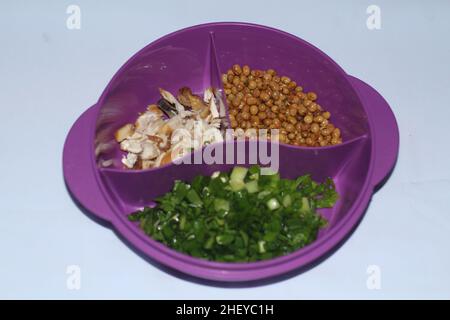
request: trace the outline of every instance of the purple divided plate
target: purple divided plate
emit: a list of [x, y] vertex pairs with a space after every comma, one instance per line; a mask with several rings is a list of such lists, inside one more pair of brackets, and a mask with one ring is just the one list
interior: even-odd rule
[[[63, 167], [66, 184], [74, 197], [95, 216], [109, 222], [123, 238], [144, 255], [164, 265], [190, 275], [204, 279], [233, 282], [258, 280], [275, 276], [309, 265], [332, 250], [351, 232], [363, 215], [375, 188], [387, 178], [396, 161], [399, 145], [399, 135], [396, 120], [387, 102], [372, 88], [360, 80], [346, 74], [337, 64], [321, 51], [297, 37], [268, 27], [244, 23], [211, 23], [187, 28], [168, 35], [150, 44], [133, 56], [114, 76], [95, 105], [89, 108], [75, 123], [68, 134], [63, 151]], [[220, 75], [235, 63], [248, 64], [252, 68], [264, 69], [273, 68], [280, 74], [289, 76], [308, 90], [318, 93], [318, 103], [331, 112], [333, 123], [342, 130], [343, 144], [319, 148], [306, 148], [280, 144], [280, 175], [290, 179], [309, 172], [319, 182], [330, 175], [334, 180], [341, 198], [333, 208], [320, 211], [329, 221], [328, 227], [322, 230], [315, 242], [288, 255], [265, 261], [248, 263], [219, 263], [191, 257], [173, 250], [147, 236], [133, 223], [127, 220], [127, 214], [149, 203], [156, 197], [170, 190], [175, 179], [189, 181], [198, 174], [208, 175], [218, 170], [223, 171], [233, 168], [230, 164], [202, 165], [170, 164], [157, 169], [130, 171], [123, 169], [120, 163], [121, 152], [113, 141], [113, 133], [125, 123], [132, 122], [145, 107], [159, 98], [158, 87], [174, 92], [182, 86], [188, 86], [198, 93], [210, 86], [221, 88]], [[114, 164], [106, 169], [100, 165], [109, 158]]]

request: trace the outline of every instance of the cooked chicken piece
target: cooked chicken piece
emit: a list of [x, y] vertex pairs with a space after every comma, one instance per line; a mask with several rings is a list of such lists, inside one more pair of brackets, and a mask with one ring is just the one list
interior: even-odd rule
[[164, 116], [163, 115], [163, 113], [160, 109], [159, 106], [155, 104], [152, 104], [147, 107], [147, 110], [160, 117]]
[[121, 142], [134, 133], [135, 129], [135, 127], [131, 124], [127, 124], [117, 130], [114, 135], [117, 142]]
[[204, 96], [203, 98], [204, 102], [209, 103], [212, 98], [213, 100], [214, 96], [213, 90], [211, 87], [209, 88], [208, 89], [204, 91]]
[[209, 109], [212, 116], [212, 118], [219, 118], [219, 114], [217, 106], [214, 98], [212, 98], [209, 102]]
[[208, 118], [206, 117], [210, 114], [210, 110], [209, 107], [208, 107], [201, 109], [199, 112], [200, 117], [203, 119]]
[[172, 160], [172, 156], [171, 152], [166, 152], [164, 156], [161, 160], [161, 165], [164, 165], [170, 163]]
[[153, 128], [159, 124], [163, 123], [162, 117], [163, 113], [159, 110], [159, 112], [149, 111], [144, 112], [144, 113], [139, 116], [135, 123], [136, 131], [138, 131], [142, 132], [148, 130], [149, 127]]
[[169, 152], [171, 153], [172, 161], [176, 161], [176, 160], [181, 158], [187, 155], [193, 151], [193, 150], [190, 143], [188, 144], [182, 142], [173, 146], [173, 147]]
[[170, 150], [159, 155], [157, 159], [156, 159], [154, 163], [154, 167], [158, 167], [169, 163], [172, 161], [171, 152]]
[[206, 108], [208, 108], [207, 104], [198, 96], [193, 94], [190, 88], [184, 87], [179, 90], [179, 92], [178, 99], [180, 103], [187, 107], [191, 108], [196, 111], [200, 111]]
[[137, 154], [143, 151], [142, 150], [141, 142], [136, 140], [123, 140], [120, 144], [120, 146], [121, 150]]
[[149, 141], [145, 141], [141, 143], [143, 151], [140, 154], [141, 159], [144, 160], [151, 160], [156, 158], [160, 153], [160, 152], [158, 148], [154, 142]]
[[168, 136], [164, 135], [159, 136], [155, 135], [149, 135], [147, 136], [148, 140], [149, 140], [155, 143], [161, 151], [167, 151], [169, 148], [170, 150], [170, 142], [168, 138]]
[[141, 167], [143, 168], [141, 169], [148, 169], [152, 167], [153, 167], [153, 166], [155, 162], [156, 161], [150, 160], [143, 160], [142, 163]]
[[167, 122], [161, 119], [159, 119], [149, 124], [142, 132], [146, 138], [149, 135], [157, 135], [158, 133], [161, 129], [166, 123]]
[[221, 133], [218, 129], [214, 128], [209, 128], [203, 132], [203, 137], [202, 141], [204, 145], [206, 144], [210, 144], [223, 141], [223, 137]]
[[141, 141], [146, 138], [144, 136], [142, 133], [138, 132], [134, 132], [132, 135], [127, 138], [127, 139], [134, 140], [139, 140]]
[[[150, 105], [145, 112], [138, 117], [134, 126], [130, 124], [117, 131], [120, 136], [120, 148], [129, 153], [121, 161], [127, 168], [140, 169], [146, 169], [166, 164], [176, 160], [207, 144], [223, 141], [222, 133], [220, 129], [223, 121], [214, 93], [212, 87], [204, 91], [203, 99], [196, 95], [188, 88], [182, 88], [177, 100], [170, 92], [160, 89], [164, 104], [171, 112], [168, 118], [164, 117], [161, 105]], [[188, 111], [184, 107], [193, 109]]]
[[159, 90], [162, 97], [170, 103], [174, 105], [176, 107], [177, 111], [180, 116], [184, 117], [185, 111], [185, 109], [183, 105], [169, 92], [160, 88]]
[[135, 165], [138, 159], [138, 157], [136, 154], [132, 153], [128, 153], [127, 155], [123, 157], [121, 161], [127, 168], [132, 169]]
[[190, 143], [192, 138], [189, 130], [185, 128], [178, 128], [172, 133], [171, 138], [171, 144], [174, 145], [180, 142], [188, 142]]

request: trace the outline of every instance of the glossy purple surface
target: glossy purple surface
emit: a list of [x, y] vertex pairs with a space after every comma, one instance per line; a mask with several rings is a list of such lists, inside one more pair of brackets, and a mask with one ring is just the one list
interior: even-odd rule
[[[76, 199], [95, 215], [110, 222], [127, 241], [145, 255], [176, 270], [201, 278], [223, 281], [247, 281], [267, 278], [306, 266], [327, 253], [348, 235], [363, 215], [374, 189], [388, 174], [394, 166], [398, 151], [398, 128], [393, 114], [385, 100], [371, 87], [346, 73], [326, 55], [301, 39], [281, 31], [261, 26], [239, 23], [218, 23], [196, 26], [173, 33], [147, 46], [130, 59], [117, 73], [108, 85], [97, 103], [79, 118], [68, 135], [64, 149], [63, 169], [67, 185]], [[138, 227], [125, 218], [129, 212], [150, 203], [154, 198], [170, 190], [174, 179], [190, 180], [198, 174], [209, 174], [218, 170], [228, 170], [234, 165], [169, 165], [156, 169], [140, 171], [129, 171], [122, 169], [119, 160], [122, 153], [112, 141], [114, 131], [125, 123], [134, 121], [138, 112], [142, 112], [147, 105], [157, 100], [159, 87], [175, 92], [181, 86], [189, 86], [199, 93], [209, 86], [220, 87], [220, 75], [235, 63], [245, 64], [261, 69], [273, 68], [280, 74], [287, 75], [303, 86], [306, 91], [317, 91], [320, 104], [332, 113], [332, 121], [342, 130], [343, 144], [324, 148], [308, 148], [280, 145], [280, 174], [284, 177], [294, 177], [307, 173], [320, 180], [330, 176], [335, 180], [340, 197], [335, 207], [321, 212], [329, 221], [329, 226], [321, 231], [317, 240], [312, 244], [289, 255], [266, 261], [251, 263], [217, 263], [190, 257], [174, 251], [144, 235]], [[99, 168], [98, 164], [107, 159], [115, 159], [114, 168]]]

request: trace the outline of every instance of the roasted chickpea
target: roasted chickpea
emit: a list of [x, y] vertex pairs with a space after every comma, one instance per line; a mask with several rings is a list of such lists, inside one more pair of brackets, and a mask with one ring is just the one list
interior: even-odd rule
[[304, 120], [305, 123], [310, 124], [314, 121], [313, 120], [312, 116], [308, 115], [306, 115], [303, 120]]
[[295, 130], [295, 128], [293, 124], [289, 123], [283, 122], [285, 123], [286, 123], [286, 124], [285, 128], [287, 132], [294, 132]]
[[297, 96], [294, 96], [290, 97], [290, 102], [294, 104], [298, 104], [300, 102], [300, 98]]
[[242, 73], [246, 76], [249, 76], [250, 74], [250, 67], [248, 65], [244, 65], [242, 69]]
[[250, 97], [249, 95], [246, 99], [246, 103], [249, 105], [256, 105], [258, 103], [257, 99], [250, 95]]
[[267, 116], [266, 112], [262, 111], [261, 110], [258, 114], [258, 117], [262, 120], [266, 119], [267, 117]]
[[289, 77], [285, 76], [281, 77], [281, 79], [282, 83], [287, 84], [289, 84], [291, 80]]
[[293, 105], [292, 104], [289, 108], [289, 114], [292, 116], [296, 116], [298, 111], [296, 107]]
[[321, 134], [324, 136], [328, 136], [332, 133], [326, 128], [321, 130]]
[[255, 128], [259, 126], [260, 122], [260, 120], [258, 116], [252, 116], [251, 119], [251, 126]]
[[259, 110], [257, 106], [255, 105], [251, 105], [250, 108], [250, 112], [253, 116], [254, 115], [258, 114]]
[[314, 122], [318, 123], [322, 123], [324, 119], [323, 117], [319, 115], [319, 116], [314, 117]]
[[317, 111], [317, 105], [316, 103], [312, 103], [308, 106], [308, 110], [311, 112], [313, 112]]
[[269, 87], [274, 91], [279, 91], [280, 89], [279, 84], [273, 81], [271, 83], [270, 81]]
[[239, 97], [236, 96], [232, 101], [232, 106], [237, 107], [239, 106], [241, 101]]
[[331, 144], [334, 145], [341, 143], [341, 141], [337, 138], [333, 137], [331, 140]]
[[302, 106], [299, 106], [298, 110], [299, 114], [303, 116], [304, 115], [307, 113], [307, 108], [305, 106], [301, 105]]
[[250, 118], [250, 113], [245, 111], [242, 113], [242, 118], [245, 120], [249, 120]]
[[276, 128], [280, 128], [281, 126], [281, 121], [277, 118], [273, 119], [273, 122], [272, 122]]
[[241, 66], [237, 64], [233, 65], [232, 69], [235, 75], [240, 75], [242, 72]]
[[273, 91], [272, 94], [272, 98], [276, 100], [278, 100], [280, 98], [280, 94], [279, 91]]
[[313, 133], [318, 133], [320, 129], [319, 125], [317, 123], [313, 123], [311, 126], [310, 131]]
[[268, 81], [272, 80], [272, 75], [268, 73], [266, 73], [263, 75], [263, 79], [266, 81]]
[[294, 117], [289, 115], [287, 118], [290, 123], [294, 125], [297, 124], [297, 119]]
[[308, 99], [314, 101], [318, 98], [317, 97], [316, 93], [312, 92], [308, 92], [307, 95]]
[[338, 139], [340, 136], [340, 130], [339, 128], [335, 128], [332, 132], [332, 137]]
[[268, 100], [269, 102], [270, 96], [267, 92], [263, 91], [262, 93], [261, 91], [260, 97], [262, 100], [267, 102]]

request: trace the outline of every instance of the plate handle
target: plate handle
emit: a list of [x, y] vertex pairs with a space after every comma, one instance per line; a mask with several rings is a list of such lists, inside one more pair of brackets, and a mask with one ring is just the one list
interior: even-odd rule
[[65, 183], [74, 198], [78, 202], [94, 216], [103, 220], [110, 221], [109, 216], [110, 208], [106, 201], [98, 185], [91, 158], [92, 143], [91, 130], [96, 118], [96, 104], [84, 112], [76, 121], [73, 125], [68, 134], [64, 145], [63, 156], [63, 168]]
[[357, 91], [363, 103], [365, 110], [372, 122], [375, 136], [373, 140], [375, 144], [375, 165], [373, 175], [373, 186], [376, 187], [383, 183], [393, 169], [397, 159], [399, 148], [399, 131], [395, 116], [392, 110], [384, 98], [373, 88], [364, 82], [352, 76], [349, 76], [350, 80]]

